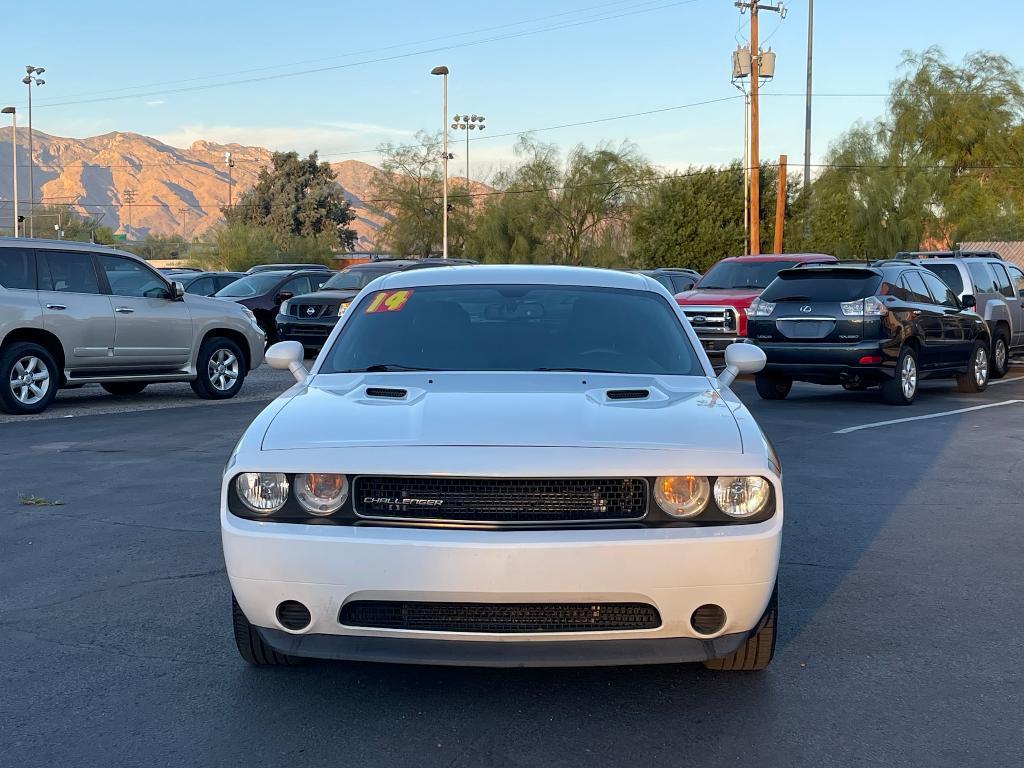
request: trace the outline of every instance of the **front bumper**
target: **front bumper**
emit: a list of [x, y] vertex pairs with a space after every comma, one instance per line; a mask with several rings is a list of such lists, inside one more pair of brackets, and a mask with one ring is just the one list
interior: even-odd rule
[[[876, 339], [853, 344], [787, 343], [756, 342], [765, 353], [768, 360], [763, 372], [785, 375], [795, 379], [821, 383], [836, 383], [857, 378], [872, 380], [890, 379], [894, 377], [899, 349], [898, 344], [889, 344]], [[881, 358], [881, 362], [859, 363], [864, 357]]]
[[340, 318], [335, 315], [319, 318], [303, 319], [288, 315], [278, 314], [275, 321], [277, 334], [277, 338], [281, 341], [297, 341], [308, 347], [322, 348]]
[[[222, 538], [230, 583], [241, 609], [269, 643], [285, 653], [331, 658], [508, 666], [643, 663], [698, 660], [727, 655], [739, 646], [763, 615], [776, 581], [782, 522], [781, 504], [774, 518], [761, 524], [697, 528], [533, 531], [487, 531], [434, 528], [319, 526], [248, 521], [222, 511]], [[662, 625], [642, 630], [510, 634], [380, 629], [344, 626], [338, 621], [342, 605], [356, 599], [452, 602], [644, 602], [657, 607]], [[710, 602], [723, 607], [727, 619], [719, 632], [701, 636], [689, 623], [695, 609]], [[313, 620], [299, 632], [288, 631], [277, 619], [276, 608], [284, 600], [297, 600], [309, 608]]]

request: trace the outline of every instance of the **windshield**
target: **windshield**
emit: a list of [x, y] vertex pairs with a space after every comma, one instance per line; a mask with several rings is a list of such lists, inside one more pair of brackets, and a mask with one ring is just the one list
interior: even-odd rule
[[344, 326], [324, 360], [321, 373], [415, 370], [497, 371], [571, 371], [687, 375], [705, 375], [673, 307], [660, 295], [647, 291], [549, 285], [459, 285], [373, 292], [362, 299], [356, 308], [350, 311]]
[[218, 291], [214, 296], [221, 297], [250, 297], [262, 295], [273, 289], [280, 281], [284, 273], [278, 272], [263, 272], [243, 277]]
[[321, 289], [348, 290], [346, 289], [357, 290], [361, 289], [374, 279], [395, 270], [387, 269], [354, 269], [350, 268], [337, 273], [323, 285]]
[[702, 289], [763, 289], [773, 281], [780, 270], [796, 266], [800, 262], [781, 261], [722, 261], [712, 267], [700, 281], [696, 287]]
[[875, 295], [878, 291], [882, 279], [879, 275], [865, 271], [859, 274], [848, 270], [830, 272], [815, 270], [799, 270], [780, 276], [770, 284], [760, 297], [764, 302], [773, 303], [791, 301], [810, 301], [846, 302]]

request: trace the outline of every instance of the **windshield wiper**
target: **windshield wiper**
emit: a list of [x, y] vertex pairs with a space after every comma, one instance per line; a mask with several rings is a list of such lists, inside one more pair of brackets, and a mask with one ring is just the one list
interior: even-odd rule
[[436, 371], [441, 369], [421, 367], [408, 366], [397, 364], [375, 364], [364, 368], [348, 369], [340, 372], [346, 373], [367, 372], [405, 372], [428, 371]]
[[532, 369], [533, 372], [566, 372], [589, 373], [600, 373], [619, 374], [623, 372], [619, 371], [578, 367], [540, 367]]

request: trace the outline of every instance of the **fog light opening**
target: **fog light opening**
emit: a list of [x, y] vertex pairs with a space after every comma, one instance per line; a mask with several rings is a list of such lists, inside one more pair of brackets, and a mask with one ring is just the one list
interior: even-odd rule
[[280, 624], [289, 630], [296, 631], [304, 629], [309, 626], [311, 619], [311, 615], [309, 609], [299, 601], [287, 600], [279, 604], [276, 610], [276, 617]]
[[725, 626], [726, 618], [726, 613], [722, 607], [714, 604], [706, 604], [697, 608], [693, 613], [691, 617], [691, 626], [697, 632], [704, 635], [709, 635], [717, 633]]

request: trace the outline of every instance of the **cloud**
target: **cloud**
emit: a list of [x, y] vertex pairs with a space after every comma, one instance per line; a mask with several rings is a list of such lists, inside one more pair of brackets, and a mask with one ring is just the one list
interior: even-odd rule
[[[224, 144], [234, 143], [263, 147], [273, 150], [286, 151], [293, 150], [305, 153], [315, 150], [326, 156], [341, 158], [344, 153], [362, 150], [372, 150], [382, 143], [387, 141], [398, 142], [410, 139], [415, 135], [414, 131], [369, 123], [351, 122], [322, 122], [307, 126], [252, 126], [218, 125], [200, 123], [184, 125], [174, 130], [158, 134], [154, 137], [172, 146], [187, 147], [199, 139]], [[373, 157], [373, 152], [366, 152], [367, 157]]]

